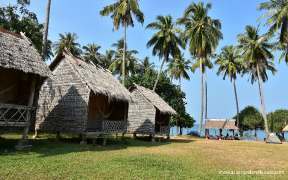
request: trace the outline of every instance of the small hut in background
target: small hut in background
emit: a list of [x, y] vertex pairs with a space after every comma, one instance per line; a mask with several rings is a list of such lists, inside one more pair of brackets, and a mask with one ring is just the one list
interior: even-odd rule
[[[237, 120], [231, 119], [207, 119], [204, 127], [205, 129], [205, 134], [206, 138], [209, 138], [210, 136], [210, 131], [208, 130], [214, 129], [219, 130], [219, 138], [222, 139], [223, 137], [223, 133], [222, 135], [223, 130], [233, 131], [231, 132], [233, 133], [232, 137], [233, 139], [235, 135], [234, 133], [240, 129], [235, 125], [236, 121]], [[225, 137], [228, 138], [230, 137]]]
[[81, 134], [84, 142], [86, 141], [85, 137], [96, 136], [114, 133], [122, 133], [126, 132], [129, 100], [131, 99], [129, 91], [116, 80], [109, 71], [106, 70], [91, 63], [87, 63], [80, 59], [71, 55], [70, 53], [64, 52], [56, 57], [56, 59], [51, 63], [50, 68], [53, 74], [51, 78], [47, 79], [41, 89], [38, 105], [39, 105], [38, 111], [37, 109], [35, 130], [37, 135], [37, 131], [52, 132], [61, 133], [59, 132]]
[[132, 101], [129, 106], [128, 121], [128, 133], [147, 135], [154, 137], [156, 135], [165, 135], [169, 137], [170, 131], [170, 126], [169, 124], [171, 115], [175, 115], [176, 111], [171, 107], [157, 94], [151, 90], [135, 84], [129, 89], [132, 96]]
[[21, 35], [9, 32], [3, 29], [0, 29], [0, 99], [0, 129], [14, 130], [18, 130], [22, 128], [25, 128], [23, 139], [26, 139], [30, 124], [31, 118], [36, 109], [38, 93], [42, 83], [49, 76], [50, 72], [49, 68], [44, 62], [30, 41], [23, 33]]

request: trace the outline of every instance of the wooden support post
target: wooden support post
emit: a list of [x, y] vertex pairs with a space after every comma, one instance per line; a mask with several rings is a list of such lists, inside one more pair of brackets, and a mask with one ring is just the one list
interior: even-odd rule
[[103, 140], [103, 144], [101, 145], [106, 146], [107, 142], [107, 139], [104, 135]]
[[82, 133], [84, 134], [81, 134], [82, 139], [80, 143], [82, 145], [86, 145], [87, 143], [87, 138], [86, 134]]
[[59, 131], [57, 131], [56, 134], [56, 140], [59, 141], [61, 140], [61, 136]]
[[34, 136], [33, 134], [33, 139], [35, 139], [39, 138], [38, 132], [35, 128]]
[[[31, 118], [32, 116], [31, 111], [28, 111], [26, 115], [26, 119], [27, 123], [22, 135], [22, 139], [20, 140], [18, 144], [15, 148], [18, 150], [22, 150], [28, 148], [29, 148], [32, 146], [27, 144], [28, 138], [29, 129], [31, 124]], [[33, 107], [35, 93], [36, 85], [36, 78], [34, 77], [33, 76], [31, 80], [30, 93], [28, 103], [27, 105], [30, 107]]]
[[97, 140], [94, 138], [92, 140], [92, 144], [95, 145], [96, 145]]
[[155, 135], [154, 134], [152, 135], [151, 133], [150, 138], [151, 136], [151, 142], [155, 142]]
[[136, 139], [137, 138], [137, 134], [135, 133], [133, 133], [133, 138]]
[[165, 139], [170, 140], [170, 134], [167, 134], [167, 138]]

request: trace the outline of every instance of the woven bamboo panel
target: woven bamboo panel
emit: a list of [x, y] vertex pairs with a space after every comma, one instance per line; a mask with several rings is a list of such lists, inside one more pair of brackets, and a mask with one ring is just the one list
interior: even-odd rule
[[102, 126], [103, 133], [104, 132], [109, 133], [117, 133], [124, 132], [126, 128], [126, 123], [127, 125], [126, 121], [103, 121]]
[[159, 134], [165, 134], [165, 135], [170, 133], [170, 127], [168, 126], [160, 126], [160, 130]]
[[31, 107], [18, 105], [4, 104], [0, 104], [0, 126], [11, 126], [16, 127], [14, 126], [22, 127], [26, 126], [28, 121], [31, 120], [26, 118], [32, 116], [28, 116], [28, 113], [32, 114], [35, 109], [36, 108]]

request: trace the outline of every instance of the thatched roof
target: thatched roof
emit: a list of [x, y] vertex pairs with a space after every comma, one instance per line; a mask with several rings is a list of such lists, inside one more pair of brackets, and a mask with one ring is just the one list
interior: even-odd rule
[[48, 77], [50, 73], [50, 71], [48, 67], [43, 61], [41, 57], [28, 38], [23, 34], [21, 34], [21, 35], [9, 32], [3, 29], [0, 29], [0, 68], [11, 69], [19, 70], [23, 72], [28, 73], [36, 74], [42, 77]]
[[136, 89], [154, 106], [161, 112], [163, 113], [172, 114], [174, 115], [178, 113], [177, 112], [161, 98], [158, 94], [151, 90], [144, 87], [140, 86], [136, 84], [134, 84], [134, 86], [130, 88], [130, 90], [131, 92], [135, 90]]
[[81, 58], [75, 57], [69, 53], [67, 53], [63, 52], [60, 56], [59, 54], [54, 61], [50, 64], [50, 69], [53, 71], [60, 61], [65, 58], [73, 65], [74, 69], [81, 79], [95, 94], [99, 94], [104, 95], [114, 100], [127, 101], [127, 102], [131, 100], [131, 96], [129, 92], [119, 81], [115, 79], [111, 72], [100, 67], [92, 63], [88, 63], [84, 62]]
[[284, 127], [282, 131], [284, 132], [288, 132], [288, 125], [285, 127]]
[[225, 119], [208, 119], [210, 120], [206, 120], [205, 127], [204, 125], [205, 129], [223, 129], [236, 130], [240, 129], [235, 125], [235, 120]]

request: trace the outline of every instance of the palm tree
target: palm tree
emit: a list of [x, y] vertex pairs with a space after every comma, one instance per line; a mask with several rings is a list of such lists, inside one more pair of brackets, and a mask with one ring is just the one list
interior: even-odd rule
[[151, 63], [148, 56], [146, 56], [139, 64], [139, 74], [143, 74], [151, 72], [154, 68], [155, 67], [154, 63]]
[[[204, 100], [205, 104], [204, 105], [205, 119], [209, 118], [208, 117], [208, 88], [207, 77], [207, 73], [206, 73], [208, 69], [212, 69], [213, 68], [213, 64], [210, 60], [210, 59], [211, 58], [214, 57], [214, 55], [210, 55], [210, 57], [210, 58], [208, 58], [206, 58], [201, 62], [202, 66], [203, 77], [204, 85]], [[196, 58], [196, 62], [192, 63], [191, 71], [194, 73], [199, 68], [200, 70], [200, 61], [197, 59]]]
[[102, 56], [100, 56], [101, 60], [100, 66], [104, 68], [104, 69], [108, 69], [111, 64], [112, 64], [114, 57], [115, 53], [114, 50], [106, 50], [105, 54]]
[[242, 66], [241, 57], [238, 49], [237, 49], [233, 46], [225, 46], [222, 50], [221, 54], [218, 57], [215, 63], [220, 66], [219, 67], [218, 70], [217, 75], [223, 74], [224, 81], [227, 76], [233, 84], [234, 93], [235, 97], [236, 108], [237, 116], [237, 127], [239, 127], [239, 107], [237, 91], [236, 84], [237, 75], [242, 72], [243, 67]]
[[[268, 11], [266, 15], [267, 19], [267, 23], [270, 27], [269, 34], [273, 34], [279, 30], [280, 30], [280, 34], [279, 41], [280, 45], [285, 53], [283, 54], [288, 54], [288, 0], [269, 0], [268, 2], [264, 2], [259, 5], [258, 9], [261, 10], [266, 10]], [[285, 60], [288, 64], [288, 56], [282, 56], [285, 57]], [[285, 48], [282, 47], [284, 46]]]
[[122, 82], [124, 86], [125, 84], [125, 76], [126, 72], [125, 71], [126, 49], [127, 35], [126, 31], [128, 26], [134, 26], [134, 24], [133, 15], [136, 19], [136, 20], [142, 24], [144, 23], [144, 15], [141, 11], [138, 2], [138, 0], [117, 0], [116, 2], [103, 8], [99, 13], [103, 16], [107, 16], [111, 15], [111, 17], [113, 20], [113, 25], [115, 30], [119, 29], [120, 23], [124, 28], [124, 48], [122, 64]]
[[173, 61], [169, 63], [167, 72], [171, 78], [179, 81], [179, 85], [181, 88], [181, 80], [182, 78], [187, 80], [191, 80], [190, 79], [188, 72], [189, 71], [191, 67], [190, 63], [191, 63], [190, 61], [185, 59], [184, 56], [184, 54], [179, 54], [181, 55], [176, 56], [174, 60]]
[[100, 46], [96, 44], [92, 43], [93, 44], [87, 44], [87, 45], [82, 47], [82, 48], [84, 51], [83, 57], [86, 62], [92, 61], [92, 62], [96, 64], [96, 65], [102, 63], [99, 61], [101, 61], [100, 57], [100, 53], [98, 52], [101, 47], [102, 46]]
[[271, 71], [274, 74], [276, 71], [271, 60], [273, 59], [273, 55], [270, 50], [273, 48], [273, 44], [269, 43], [267, 35], [259, 35], [259, 29], [251, 26], [246, 26], [246, 33], [238, 35], [239, 47], [243, 53], [242, 55], [244, 59], [245, 73], [249, 73], [251, 78], [251, 82], [253, 83], [258, 80], [258, 85], [260, 98], [261, 110], [264, 121], [265, 129], [268, 137], [269, 132], [267, 120], [267, 117], [264, 98], [263, 83], [268, 80], [267, 70]]
[[185, 30], [183, 34], [184, 39], [189, 43], [189, 49], [192, 56], [196, 58], [199, 63], [200, 70], [201, 76], [201, 107], [200, 118], [199, 135], [202, 131], [203, 122], [204, 106], [204, 80], [205, 82], [204, 75], [204, 68], [203, 66], [208, 59], [214, 52], [223, 36], [221, 32], [221, 22], [217, 19], [213, 19], [207, 14], [211, 8], [213, 6], [209, 3], [205, 5], [202, 1], [197, 4], [195, 3], [190, 4], [184, 13], [183, 17], [178, 20], [178, 23], [185, 25]]
[[66, 49], [71, 52], [74, 56], [79, 56], [81, 53], [80, 44], [76, 42], [77, 38], [78, 38], [76, 34], [74, 33], [67, 33], [63, 34], [59, 34], [60, 38], [59, 41], [54, 44], [54, 49], [56, 53], [57, 54], [58, 54], [62, 53], [64, 49]]
[[49, 0], [47, 1], [46, 12], [46, 16], [44, 26], [43, 42], [42, 51], [42, 58], [45, 59], [47, 52], [48, 43], [48, 39], [49, 25], [50, 17], [51, 1], [53, 0]]
[[176, 28], [171, 16], [170, 15], [168, 16], [158, 16], [156, 21], [149, 24], [148, 24], [146, 28], [150, 29], [157, 30], [157, 31], [147, 43], [147, 47], [149, 48], [153, 46], [153, 48], [152, 52], [154, 56], [158, 55], [161, 60], [162, 58], [162, 62], [153, 88], [153, 92], [156, 89], [164, 64], [169, 61], [169, 57], [171, 56], [174, 58], [181, 53], [180, 47], [183, 48], [185, 47], [184, 43], [179, 36], [180, 30], [181, 29]]
[[[125, 77], [135, 73], [137, 68], [137, 58], [134, 56], [139, 52], [135, 50], [127, 50], [128, 48], [127, 43], [125, 43], [123, 39], [120, 39], [118, 42], [113, 44], [112, 47], [114, 47], [117, 49], [114, 51], [114, 55], [113, 62], [110, 64], [109, 69], [114, 74], [118, 74], [123, 77]], [[123, 62], [122, 59], [124, 51], [124, 47], [126, 47], [127, 48], [125, 54], [126, 52], [125, 68], [126, 70], [124, 76], [122, 73], [124, 72], [120, 70]]]

